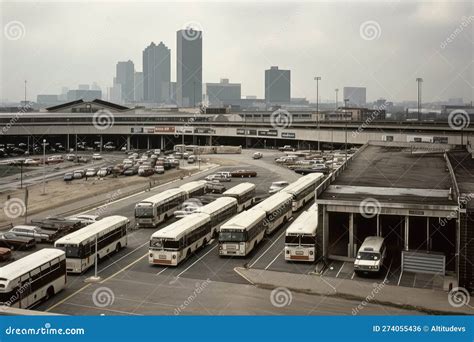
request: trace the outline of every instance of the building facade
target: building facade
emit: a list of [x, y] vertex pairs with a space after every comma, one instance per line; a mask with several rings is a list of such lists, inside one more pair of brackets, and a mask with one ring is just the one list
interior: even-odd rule
[[134, 98], [135, 102], [143, 102], [144, 98], [144, 89], [143, 76], [143, 72], [135, 72], [134, 77]]
[[265, 99], [267, 103], [290, 103], [291, 99], [291, 70], [282, 70], [277, 67], [279, 66], [272, 66], [271, 68], [265, 71]]
[[344, 100], [348, 100], [347, 106], [357, 107], [365, 107], [366, 105], [366, 88], [364, 87], [345, 87], [344, 86], [343, 91]]
[[134, 101], [134, 74], [135, 72], [134, 67], [134, 63], [130, 60], [128, 61], [122, 61], [117, 63], [116, 69], [116, 73], [115, 82], [121, 85], [121, 98], [122, 102], [126, 102], [129, 103]]
[[165, 103], [170, 101], [170, 72], [171, 68], [170, 59], [170, 49], [161, 41], [157, 46], [153, 41], [143, 52], [143, 99], [145, 102], [156, 103]]
[[206, 83], [206, 95], [210, 105], [213, 106], [222, 106], [235, 104], [240, 102], [241, 98], [241, 83], [229, 83], [229, 79], [221, 79], [219, 83]]
[[197, 107], [202, 100], [202, 31], [195, 30], [191, 28], [187, 28], [182, 30], [177, 31], [177, 75], [176, 96], [178, 106], [185, 107]]

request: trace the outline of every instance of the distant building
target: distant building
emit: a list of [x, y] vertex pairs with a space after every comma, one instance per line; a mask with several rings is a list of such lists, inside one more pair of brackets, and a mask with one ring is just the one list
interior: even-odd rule
[[90, 88], [92, 90], [101, 90], [101, 87], [95, 82], [93, 82]]
[[102, 97], [102, 92], [99, 90], [82, 90], [76, 89], [78, 90], [69, 90], [67, 93], [67, 101], [70, 101], [69, 102], [78, 100], [82, 99], [85, 101], [91, 101], [95, 99], [101, 99]]
[[229, 83], [229, 79], [221, 79], [219, 83], [206, 83], [206, 93], [210, 106], [223, 106], [238, 103], [241, 99], [241, 83]]
[[143, 52], [143, 85], [144, 83], [143, 97], [145, 102], [156, 103], [162, 103], [169, 102], [170, 98], [170, 78], [171, 73], [170, 50], [162, 41], [157, 46], [153, 41]]
[[202, 100], [202, 32], [191, 28], [187, 28], [182, 30], [177, 31], [177, 77], [176, 94], [178, 106], [184, 107], [197, 106]]
[[67, 87], [62, 87], [61, 92], [62, 93], [58, 96], [58, 100], [63, 102], [67, 101], [67, 94], [69, 90], [69, 88]]
[[344, 87], [343, 90], [343, 100], [347, 99], [349, 100], [347, 104], [348, 106], [357, 107], [365, 107], [366, 105], [366, 88], [364, 87]]
[[108, 92], [109, 94], [108, 99], [110, 102], [117, 103], [121, 103], [122, 101], [122, 92], [121, 85], [114, 82], [114, 84], [111, 88], [110, 87]]
[[281, 70], [276, 66], [272, 66], [271, 68], [265, 71], [265, 99], [267, 103], [289, 103], [291, 99], [291, 74], [290, 70]]
[[134, 101], [137, 102], [143, 102], [144, 100], [144, 87], [143, 76], [143, 72], [135, 72], [134, 77]]
[[107, 110], [111, 112], [122, 112], [130, 110], [130, 108], [120, 105], [102, 100], [96, 99], [89, 101], [84, 101], [81, 99], [73, 101], [67, 103], [63, 103], [59, 105], [47, 108], [45, 109], [49, 112], [72, 113], [94, 113], [100, 110]]
[[90, 88], [89, 84], [79, 84], [78, 87], [79, 90], [90, 90]]
[[117, 63], [116, 68], [116, 73], [115, 82], [121, 85], [121, 98], [122, 102], [130, 103], [134, 101], [134, 76], [135, 72], [134, 67], [134, 63], [130, 60], [128, 61], [121, 61]]
[[177, 83], [175, 82], [171, 82], [170, 85], [170, 102], [176, 104], [177, 102], [177, 98], [176, 94], [177, 88]]
[[59, 96], [57, 95], [37, 95], [37, 103], [42, 107], [46, 107], [58, 105], [60, 103]]

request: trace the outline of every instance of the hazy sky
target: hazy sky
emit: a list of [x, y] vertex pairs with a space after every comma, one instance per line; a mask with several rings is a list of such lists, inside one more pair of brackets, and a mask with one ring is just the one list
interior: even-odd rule
[[472, 2], [362, 2], [358, 1], [334, 2], [253, 2], [247, 1], [209, 2], [198, 1], [184, 2], [133, 2], [129, 1], [37, 2], [1, 2], [2, 37], [0, 41], [1, 70], [0, 99], [13, 101], [23, 99], [24, 79], [28, 80], [28, 99], [36, 100], [36, 94], [58, 94], [62, 85], [77, 89], [77, 84], [97, 82], [103, 90], [111, 85], [117, 61], [132, 59], [136, 70], [142, 71], [142, 51], [152, 40], [156, 43], [163, 41], [171, 50], [172, 81], [176, 76], [176, 31], [193, 22], [203, 28], [203, 82], [216, 82], [223, 77], [242, 84], [242, 95], [264, 96], [264, 70], [272, 65], [291, 70], [292, 84], [291, 97], [304, 97], [315, 100], [315, 75], [321, 76], [320, 95], [322, 101], [333, 101], [335, 88], [341, 88], [340, 101], [343, 86], [366, 86], [368, 101], [382, 97], [392, 100], [416, 100], [416, 77], [423, 77], [423, 101], [433, 101], [462, 96], [465, 101], [472, 101], [474, 80], [473, 53], [474, 10]]

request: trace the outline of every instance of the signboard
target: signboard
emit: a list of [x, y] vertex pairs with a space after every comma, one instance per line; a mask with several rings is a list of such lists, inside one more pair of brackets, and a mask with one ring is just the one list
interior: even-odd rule
[[138, 133], [142, 133], [144, 132], [143, 127], [131, 127], [131, 133], [135, 133], [134, 134]]
[[253, 129], [246, 130], [244, 129], [237, 129], [236, 132], [237, 135], [257, 135], [257, 130]]
[[195, 128], [194, 131], [195, 134], [214, 134], [216, 133], [215, 129], [209, 128]]
[[265, 130], [263, 131], [259, 130], [258, 133], [259, 136], [278, 136], [278, 131], [276, 130]]
[[175, 128], [175, 132], [178, 133], [183, 134], [181, 133], [188, 134], [193, 134], [193, 130], [194, 131], [192, 127], [180, 126], [176, 126]]
[[175, 132], [175, 128], [174, 126], [170, 127], [165, 126], [161, 126], [159, 127], [155, 127], [155, 133], [173, 133]]
[[281, 135], [282, 138], [294, 139], [296, 136], [296, 134], [292, 132], [282, 132]]
[[155, 129], [153, 128], [146, 128], [146, 133], [154, 133], [155, 131]]

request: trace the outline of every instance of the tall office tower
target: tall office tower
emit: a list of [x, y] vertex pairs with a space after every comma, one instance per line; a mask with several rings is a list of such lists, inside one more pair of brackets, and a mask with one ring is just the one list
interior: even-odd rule
[[196, 30], [192, 28], [187, 28], [182, 30], [177, 31], [177, 82], [176, 89], [177, 105], [183, 107], [198, 106], [202, 99], [202, 31]]
[[124, 62], [118, 62], [116, 68], [116, 83], [121, 85], [121, 96], [122, 102], [127, 102], [129, 103], [134, 101], [134, 75], [135, 71], [134, 68], [134, 64], [131, 60]]
[[236, 104], [240, 102], [241, 98], [241, 83], [229, 83], [229, 79], [221, 79], [219, 83], [206, 83], [206, 94], [208, 98], [209, 104], [213, 106], [219, 106]]
[[290, 103], [291, 97], [291, 70], [281, 70], [276, 66], [272, 66], [271, 68], [265, 71], [265, 99], [267, 103]]
[[343, 88], [343, 92], [344, 100], [348, 98], [348, 106], [359, 107], [366, 107], [366, 88], [364, 87], [345, 87]]
[[171, 67], [170, 60], [170, 49], [161, 42], [157, 45], [153, 42], [143, 51], [143, 81], [144, 87], [143, 93], [144, 101], [154, 103], [159, 103], [168, 102], [170, 97], [170, 71]]
[[134, 96], [135, 102], [143, 102], [144, 98], [144, 91], [143, 76], [143, 72], [135, 72], [134, 77]]

